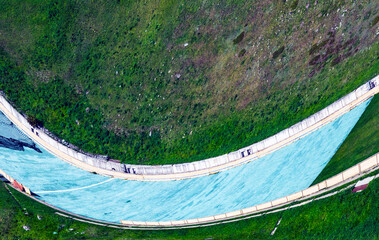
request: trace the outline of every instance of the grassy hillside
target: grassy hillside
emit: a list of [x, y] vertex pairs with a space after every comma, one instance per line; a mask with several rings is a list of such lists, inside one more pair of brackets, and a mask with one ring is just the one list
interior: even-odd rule
[[0, 88], [17, 107], [58, 136], [89, 152], [102, 154], [131, 163], [154, 164], [186, 162], [226, 153], [263, 139], [303, 119], [329, 104], [379, 73], [379, 45], [378, 38], [379, 4], [375, 1], [298, 1], [231, 1], [168, 1], [40, 1], [0, 0]]
[[331, 159], [323, 170], [314, 181], [312, 185], [323, 181], [353, 166], [379, 152], [379, 116], [378, 112], [379, 106], [379, 94], [375, 95], [365, 111], [359, 120], [346, 139], [335, 154]]

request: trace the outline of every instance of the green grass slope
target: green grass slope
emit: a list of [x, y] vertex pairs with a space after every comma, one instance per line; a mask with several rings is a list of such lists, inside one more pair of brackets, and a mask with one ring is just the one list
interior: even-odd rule
[[324, 169], [314, 181], [312, 185], [321, 182], [347, 169], [375, 154], [379, 152], [379, 116], [378, 112], [379, 108], [379, 94], [375, 95], [367, 108], [353, 129]]
[[278, 1], [199, 1], [84, 1], [70, 0], [66, 1], [0, 0], [0, 88], [14, 104], [37, 124], [41, 124], [61, 138], [89, 152], [103, 154], [129, 163], [148, 164], [163, 164], [193, 161], [226, 153], [261, 140], [305, 118], [341, 97], [379, 73], [379, 44], [377, 40], [379, 3], [371, 0], [357, 1]]

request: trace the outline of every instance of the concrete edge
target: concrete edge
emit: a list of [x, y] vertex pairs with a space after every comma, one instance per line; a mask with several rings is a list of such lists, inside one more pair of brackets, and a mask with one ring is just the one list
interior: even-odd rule
[[[205, 226], [241, 220], [248, 216], [258, 215], [263, 212], [275, 212], [279, 209], [291, 204], [317, 196], [355, 180], [360, 177], [365, 175], [378, 169], [379, 165], [379, 153], [376, 153], [359, 163], [349, 168], [330, 178], [301, 191], [265, 203], [231, 212], [199, 218], [173, 221], [142, 221], [120, 220], [120, 224], [90, 218], [73, 213], [60, 209], [33, 196], [31, 191], [25, 186], [18, 182], [10, 176], [0, 169], [0, 174], [9, 181], [12, 187], [35, 200], [60, 212], [58, 215], [72, 218], [76, 220], [104, 226], [131, 229], [142, 229], [151, 230], [175, 228], [184, 228], [201, 226]], [[23, 191], [20, 186], [24, 188]]]
[[[205, 224], [235, 218], [243, 217], [247, 215], [255, 214], [260, 212], [267, 211], [283, 206], [318, 195], [333, 188], [337, 187], [354, 180], [363, 174], [365, 174], [372, 169], [376, 169], [379, 165], [379, 153], [376, 153], [367, 159], [340, 173], [330, 178], [301, 191], [264, 203], [251, 207], [231, 212], [206, 217], [176, 221], [149, 222], [121, 220], [121, 223], [127, 226], [151, 226], [149, 227], [166, 226], [177, 227], [198, 224]], [[349, 177], [344, 175], [349, 172]]]
[[264, 156], [300, 139], [342, 115], [379, 92], [379, 75], [378, 75], [352, 92], [346, 95], [330, 105], [300, 122], [264, 140], [236, 151], [216, 157], [199, 161], [189, 163], [162, 165], [140, 165], [124, 164], [106, 160], [104, 156], [96, 156], [77, 151], [69, 147], [69, 144], [50, 136], [51, 134], [40, 129], [32, 127], [23, 115], [22, 115], [7, 101], [5, 97], [0, 95], [0, 109], [20, 130], [45, 149], [57, 157], [71, 164], [84, 170], [111, 177], [131, 180], [144, 181], [166, 181], [193, 178], [212, 174], [239, 166]]

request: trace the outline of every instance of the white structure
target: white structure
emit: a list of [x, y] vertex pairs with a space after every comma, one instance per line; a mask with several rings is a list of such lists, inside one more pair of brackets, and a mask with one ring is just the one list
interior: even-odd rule
[[188, 163], [164, 165], [140, 165], [124, 164], [107, 160], [105, 157], [92, 155], [77, 151], [69, 147], [60, 140], [42, 129], [34, 128], [28, 123], [25, 116], [21, 114], [7, 101], [5, 97], [0, 95], [0, 109], [14, 124], [34, 141], [56, 156], [69, 163], [85, 170], [108, 176], [133, 180], [141, 180], [145, 181], [152, 180], [174, 180], [197, 177], [211, 174], [241, 165], [268, 154], [297, 140], [325, 125], [379, 92], [379, 75], [371, 80], [327, 107], [296, 124], [266, 139], [236, 151], [216, 157], [194, 162]]

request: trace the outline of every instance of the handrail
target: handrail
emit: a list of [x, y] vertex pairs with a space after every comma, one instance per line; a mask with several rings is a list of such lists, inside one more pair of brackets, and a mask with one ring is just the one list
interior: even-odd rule
[[97, 158], [77, 151], [63, 144], [50, 136], [49, 134], [31, 126], [25, 117], [21, 114], [7, 101], [5, 97], [0, 95], [0, 109], [16, 126], [33, 140], [55, 156], [71, 164], [84, 170], [112, 177], [140, 181], [165, 181], [192, 178], [208, 175], [236, 167], [249, 162], [266, 155], [298, 140], [339, 117], [361, 103], [379, 92], [379, 75], [378, 75], [352, 92], [343, 97], [322, 110], [314, 114], [300, 122], [264, 140], [236, 151], [216, 157], [199, 161], [188, 163], [164, 165], [140, 165], [124, 164], [106, 160], [103, 158]]
[[[296, 202], [303, 199], [318, 195], [324, 191], [339, 186], [346, 182], [350, 181], [371, 169], [376, 169], [379, 165], [379, 152], [370, 157], [330, 178], [301, 191], [261, 204], [231, 212], [199, 218], [173, 221], [142, 221], [120, 220], [122, 226], [133, 228], [136, 227], [168, 228], [191, 226], [219, 222], [243, 217], [261, 212], [279, 208], [286, 205]], [[105, 224], [120, 225], [113, 223], [85, 217], [59, 209], [51, 205], [33, 197], [30, 189], [18, 182], [10, 176], [0, 169], [0, 175], [4, 176], [16, 188], [20, 191], [24, 192], [34, 199], [41, 203], [63, 212], [92, 221], [95, 221], [96, 224], [100, 223]]]
[[306, 197], [314, 195], [329, 188], [339, 185], [347, 180], [355, 177], [372, 168], [379, 166], [379, 153], [377, 153], [372, 156], [348, 169], [330, 178], [301, 191], [264, 203], [251, 207], [235, 211], [222, 214], [199, 218], [175, 221], [162, 221], [158, 222], [136, 221], [121, 220], [121, 223], [128, 226], [145, 227], [160, 227], [164, 226], [177, 227], [198, 224], [208, 223], [246, 216], [259, 212], [268, 210], [292, 203]]

